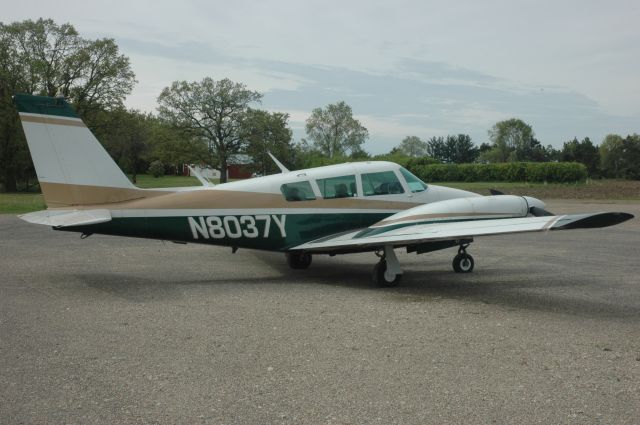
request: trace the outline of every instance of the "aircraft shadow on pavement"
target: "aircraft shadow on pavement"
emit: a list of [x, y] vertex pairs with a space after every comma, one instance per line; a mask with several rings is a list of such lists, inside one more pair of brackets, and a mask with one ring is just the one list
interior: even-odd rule
[[590, 317], [628, 318], [640, 319], [640, 307], [634, 298], [620, 302], [607, 297], [608, 284], [595, 278], [558, 276], [553, 270], [541, 271], [535, 277], [520, 268], [510, 268], [503, 265], [497, 268], [485, 267], [468, 274], [455, 273], [439, 263], [416, 268], [414, 263], [408, 265], [400, 285], [396, 287], [380, 288], [371, 283], [372, 262], [346, 262], [332, 258], [314, 258], [314, 262], [308, 270], [291, 270], [280, 254], [256, 252], [252, 256], [265, 266], [265, 274], [260, 276], [248, 275], [239, 270], [231, 275], [217, 277], [210, 275], [195, 279], [188, 277], [181, 279], [166, 277], [160, 279], [141, 276], [136, 273], [86, 273], [69, 275], [65, 278], [108, 296], [141, 303], [182, 298], [189, 286], [214, 287], [218, 285], [242, 286], [247, 285], [325, 285], [369, 291], [378, 291], [382, 296], [391, 297], [398, 302], [432, 302], [440, 298], [499, 305], [508, 308], [550, 312]]
[[[640, 303], [632, 303], [609, 299], [604, 295], [610, 292], [609, 284], [595, 277], [584, 278], [584, 276], [569, 278], [565, 275], [560, 275], [554, 270], [541, 270], [534, 276], [519, 267], [510, 268], [504, 265], [495, 268], [485, 267], [468, 274], [455, 273], [448, 267], [444, 270], [441, 264], [429, 264], [435, 268], [424, 270], [415, 270], [411, 264], [406, 267], [401, 283], [396, 287], [379, 288], [374, 285], [371, 278], [373, 262], [357, 264], [337, 261], [320, 257], [308, 270], [291, 270], [284, 261], [274, 261], [272, 253], [259, 253], [254, 255], [283, 274], [279, 281], [290, 281], [296, 283], [312, 283], [375, 291], [398, 295], [397, 300], [430, 302], [437, 297], [501, 305], [510, 308], [554, 312], [589, 317], [633, 318], [640, 319]], [[593, 294], [590, 299], [585, 297], [585, 293]]]

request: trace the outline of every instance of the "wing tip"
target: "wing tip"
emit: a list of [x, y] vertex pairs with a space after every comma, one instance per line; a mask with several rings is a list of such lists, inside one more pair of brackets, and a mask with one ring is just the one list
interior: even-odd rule
[[633, 214], [622, 212], [606, 212], [586, 216], [572, 221], [554, 228], [558, 230], [585, 228], [597, 228], [608, 227], [623, 223], [634, 218]]

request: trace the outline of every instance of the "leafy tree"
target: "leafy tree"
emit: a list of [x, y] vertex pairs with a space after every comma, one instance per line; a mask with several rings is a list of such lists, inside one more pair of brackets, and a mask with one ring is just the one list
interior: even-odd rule
[[53, 96], [59, 93], [65, 96], [73, 103], [81, 117], [92, 127], [92, 116], [100, 110], [121, 108], [123, 100], [132, 90], [135, 80], [128, 58], [119, 54], [118, 48], [113, 39], [90, 40], [82, 38], [70, 24], [59, 25], [50, 19], [30, 20], [8, 24], [0, 23], [0, 144], [0, 167], [3, 171], [0, 178], [5, 190], [13, 191], [17, 189], [17, 181], [24, 176], [22, 170], [33, 169], [26, 145], [11, 98], [16, 92]]
[[427, 148], [426, 152], [428, 156], [437, 160], [441, 162], [448, 162], [449, 156], [445, 140], [443, 136], [435, 137], [435, 136], [428, 140], [427, 144]]
[[463, 134], [457, 135], [449, 135], [445, 137], [432, 137], [427, 144], [427, 154], [431, 157], [436, 159], [444, 163], [471, 163], [477, 160], [479, 153], [479, 149], [472, 143], [470, 136]]
[[479, 154], [479, 150], [473, 143], [469, 135], [463, 134], [458, 134], [457, 136], [449, 135], [446, 139], [446, 144], [449, 162], [458, 164], [463, 163], [470, 163], [475, 162]]
[[611, 134], [606, 136], [599, 148], [601, 160], [601, 166], [602, 172], [605, 177], [634, 179], [640, 181], [640, 135], [636, 134], [630, 135], [623, 139], [620, 135]]
[[416, 157], [412, 157], [407, 155], [402, 151], [396, 147], [392, 149], [389, 153], [385, 154], [375, 155], [370, 159], [377, 161], [388, 161], [393, 162], [402, 166], [406, 168], [409, 161], [413, 159], [417, 159]]
[[172, 123], [176, 127], [187, 132], [193, 136], [207, 141], [212, 158], [212, 166], [216, 163], [221, 173], [221, 184], [227, 181], [228, 158], [232, 155], [241, 152], [245, 147], [248, 140], [247, 127], [244, 123], [251, 103], [260, 102], [262, 95], [255, 91], [248, 90], [244, 84], [225, 79], [217, 81], [207, 77], [199, 82], [175, 81], [170, 86], [163, 89], [158, 98], [160, 117]]
[[571, 141], [564, 143], [561, 156], [561, 160], [567, 162], [578, 162], [584, 164], [587, 168], [588, 173], [590, 177], [594, 177], [599, 174], [600, 154], [598, 148], [594, 146], [590, 139], [587, 137], [580, 141], [576, 138]]
[[427, 144], [418, 137], [416, 136], [406, 136], [402, 141], [396, 148], [399, 152], [403, 153], [405, 156], [414, 157], [418, 157], [425, 156], [427, 151]]
[[621, 136], [614, 134], [609, 134], [604, 139], [599, 148], [600, 158], [600, 166], [603, 176], [611, 178], [619, 178], [623, 176], [623, 169], [625, 168], [624, 159], [624, 141]]
[[127, 110], [122, 108], [111, 111], [102, 111], [94, 118], [99, 124], [96, 128], [96, 135], [114, 159], [124, 171], [132, 175], [132, 179], [135, 184], [138, 172], [147, 169], [148, 163], [147, 158], [150, 148], [152, 131], [156, 118], [151, 115], [134, 110]]
[[363, 161], [371, 158], [371, 155], [360, 146], [357, 146], [352, 149], [348, 159], [352, 160]]
[[207, 141], [202, 138], [174, 127], [166, 121], [156, 117], [151, 123], [148, 158], [150, 161], [159, 160], [166, 166], [171, 166], [174, 170], [183, 164], [203, 164], [207, 161], [209, 157]]
[[164, 175], [165, 172], [164, 165], [161, 161], [157, 160], [155, 160], [150, 163], [148, 171], [153, 177], [158, 178]]
[[479, 153], [482, 154], [492, 149], [492, 145], [488, 143], [484, 142], [480, 145], [479, 149]]
[[540, 143], [535, 139], [532, 127], [519, 119], [514, 118], [507, 120], [498, 122], [489, 131], [489, 137], [493, 146], [492, 150], [484, 153], [483, 159], [492, 162], [530, 161], [535, 160], [536, 154], [536, 148], [540, 150]]
[[544, 151], [544, 161], [546, 161], [551, 162], [549, 161], [557, 162], [562, 161], [562, 151], [554, 148], [553, 146], [549, 144], [545, 147], [540, 148]]
[[319, 108], [314, 109], [311, 115], [306, 122], [306, 132], [308, 137], [313, 143], [315, 148], [324, 155], [331, 158], [344, 155], [349, 152], [358, 154], [360, 151], [360, 147], [368, 137], [368, 131], [357, 119], [353, 118], [351, 107], [343, 101], [333, 104], [329, 104], [325, 109]]
[[267, 111], [256, 109], [249, 109], [244, 123], [247, 136], [247, 142], [246, 153], [253, 158], [253, 170], [265, 175], [280, 171], [279, 170], [267, 153], [270, 152], [286, 165], [291, 165], [292, 159], [292, 151], [293, 147], [291, 146], [292, 132], [288, 125], [289, 114], [276, 112], [272, 113]]
[[623, 176], [628, 179], [640, 180], [640, 135], [636, 134], [628, 135], [623, 141]]

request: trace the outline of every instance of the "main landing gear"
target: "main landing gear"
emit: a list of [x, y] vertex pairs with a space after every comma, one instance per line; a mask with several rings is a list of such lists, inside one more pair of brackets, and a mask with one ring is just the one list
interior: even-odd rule
[[453, 268], [456, 273], [469, 273], [473, 271], [474, 265], [474, 261], [473, 257], [466, 252], [466, 248], [470, 245], [468, 244], [461, 244], [459, 248], [458, 253], [454, 258], [452, 264]]
[[310, 265], [312, 261], [312, 256], [310, 253], [302, 252], [287, 252], [286, 255], [288, 265], [293, 269], [307, 269]]
[[[380, 287], [391, 287], [396, 286], [400, 283], [403, 272], [397, 257], [394, 251], [393, 246], [389, 245], [375, 253], [380, 259], [378, 263], [374, 266], [372, 276], [373, 282]], [[448, 248], [460, 244], [457, 255], [454, 258], [452, 264], [454, 271], [458, 273], [469, 273], [473, 271], [475, 263], [473, 257], [465, 251], [470, 246], [469, 240], [455, 242], [446, 246], [438, 246], [436, 249]], [[312, 261], [312, 255], [307, 252], [295, 251], [286, 253], [287, 262], [291, 269], [307, 269], [310, 265]], [[430, 251], [417, 251], [420, 253]]]
[[380, 261], [374, 266], [373, 273], [373, 282], [380, 287], [390, 287], [399, 285], [402, 275], [402, 271], [398, 260], [392, 246], [385, 246], [382, 253], [375, 253], [380, 257]]

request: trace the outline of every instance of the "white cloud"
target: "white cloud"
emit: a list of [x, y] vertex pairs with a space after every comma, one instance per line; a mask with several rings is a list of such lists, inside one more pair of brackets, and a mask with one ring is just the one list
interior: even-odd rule
[[[640, 3], [634, 0], [590, 1], [583, 0], [520, 2], [497, 0], [478, 1], [411, 0], [392, 2], [379, 0], [357, 1], [326, 0], [318, 1], [275, 0], [267, 2], [239, 0], [233, 2], [190, 0], [178, 2], [144, 0], [99, 2], [36, 0], [3, 4], [3, 22], [52, 16], [57, 22], [72, 22], [82, 34], [93, 37], [114, 37], [132, 61], [139, 83], [127, 104], [152, 111], [159, 91], [175, 79], [197, 80], [205, 76], [228, 77], [268, 94], [287, 90], [299, 92], [301, 97], [320, 94], [303, 90], [313, 84], [301, 69], [309, 65], [363, 71], [385, 77], [371, 81], [381, 85], [395, 77], [457, 90], [450, 96], [440, 93], [418, 92], [428, 100], [439, 96], [442, 110], [401, 110], [399, 102], [384, 104], [378, 87], [351, 87], [334, 80], [324, 84], [338, 96], [349, 97], [355, 103], [369, 99], [370, 104], [360, 103], [362, 116], [377, 117], [370, 124], [389, 137], [402, 127], [408, 131], [447, 129], [466, 126], [480, 136], [496, 120], [515, 113], [537, 120], [542, 135], [555, 143], [571, 133], [589, 130], [595, 136], [612, 131], [635, 132], [640, 118], [640, 27], [636, 22], [640, 12]], [[302, 65], [297, 72], [269, 69], [260, 63], [267, 61]], [[409, 58], [417, 63], [442, 64], [440, 68], [405, 69], [401, 65]], [[387, 87], [389, 96], [399, 93], [413, 101], [406, 87], [393, 82]], [[561, 96], [545, 95], [560, 89], [567, 94], [554, 115], [551, 111]], [[278, 106], [284, 109], [301, 110], [299, 100]], [[136, 49], [126, 44], [127, 39], [142, 42]], [[496, 91], [513, 94], [509, 97], [494, 96]], [[187, 50], [182, 58], [175, 55], [179, 50]], [[532, 94], [543, 89], [545, 94], [537, 97]], [[580, 113], [586, 117], [584, 123], [577, 118]], [[318, 97], [318, 107], [327, 99]], [[154, 43], [167, 49], [152, 48]], [[578, 102], [565, 101], [572, 96]], [[583, 114], [585, 104], [590, 114]]]

